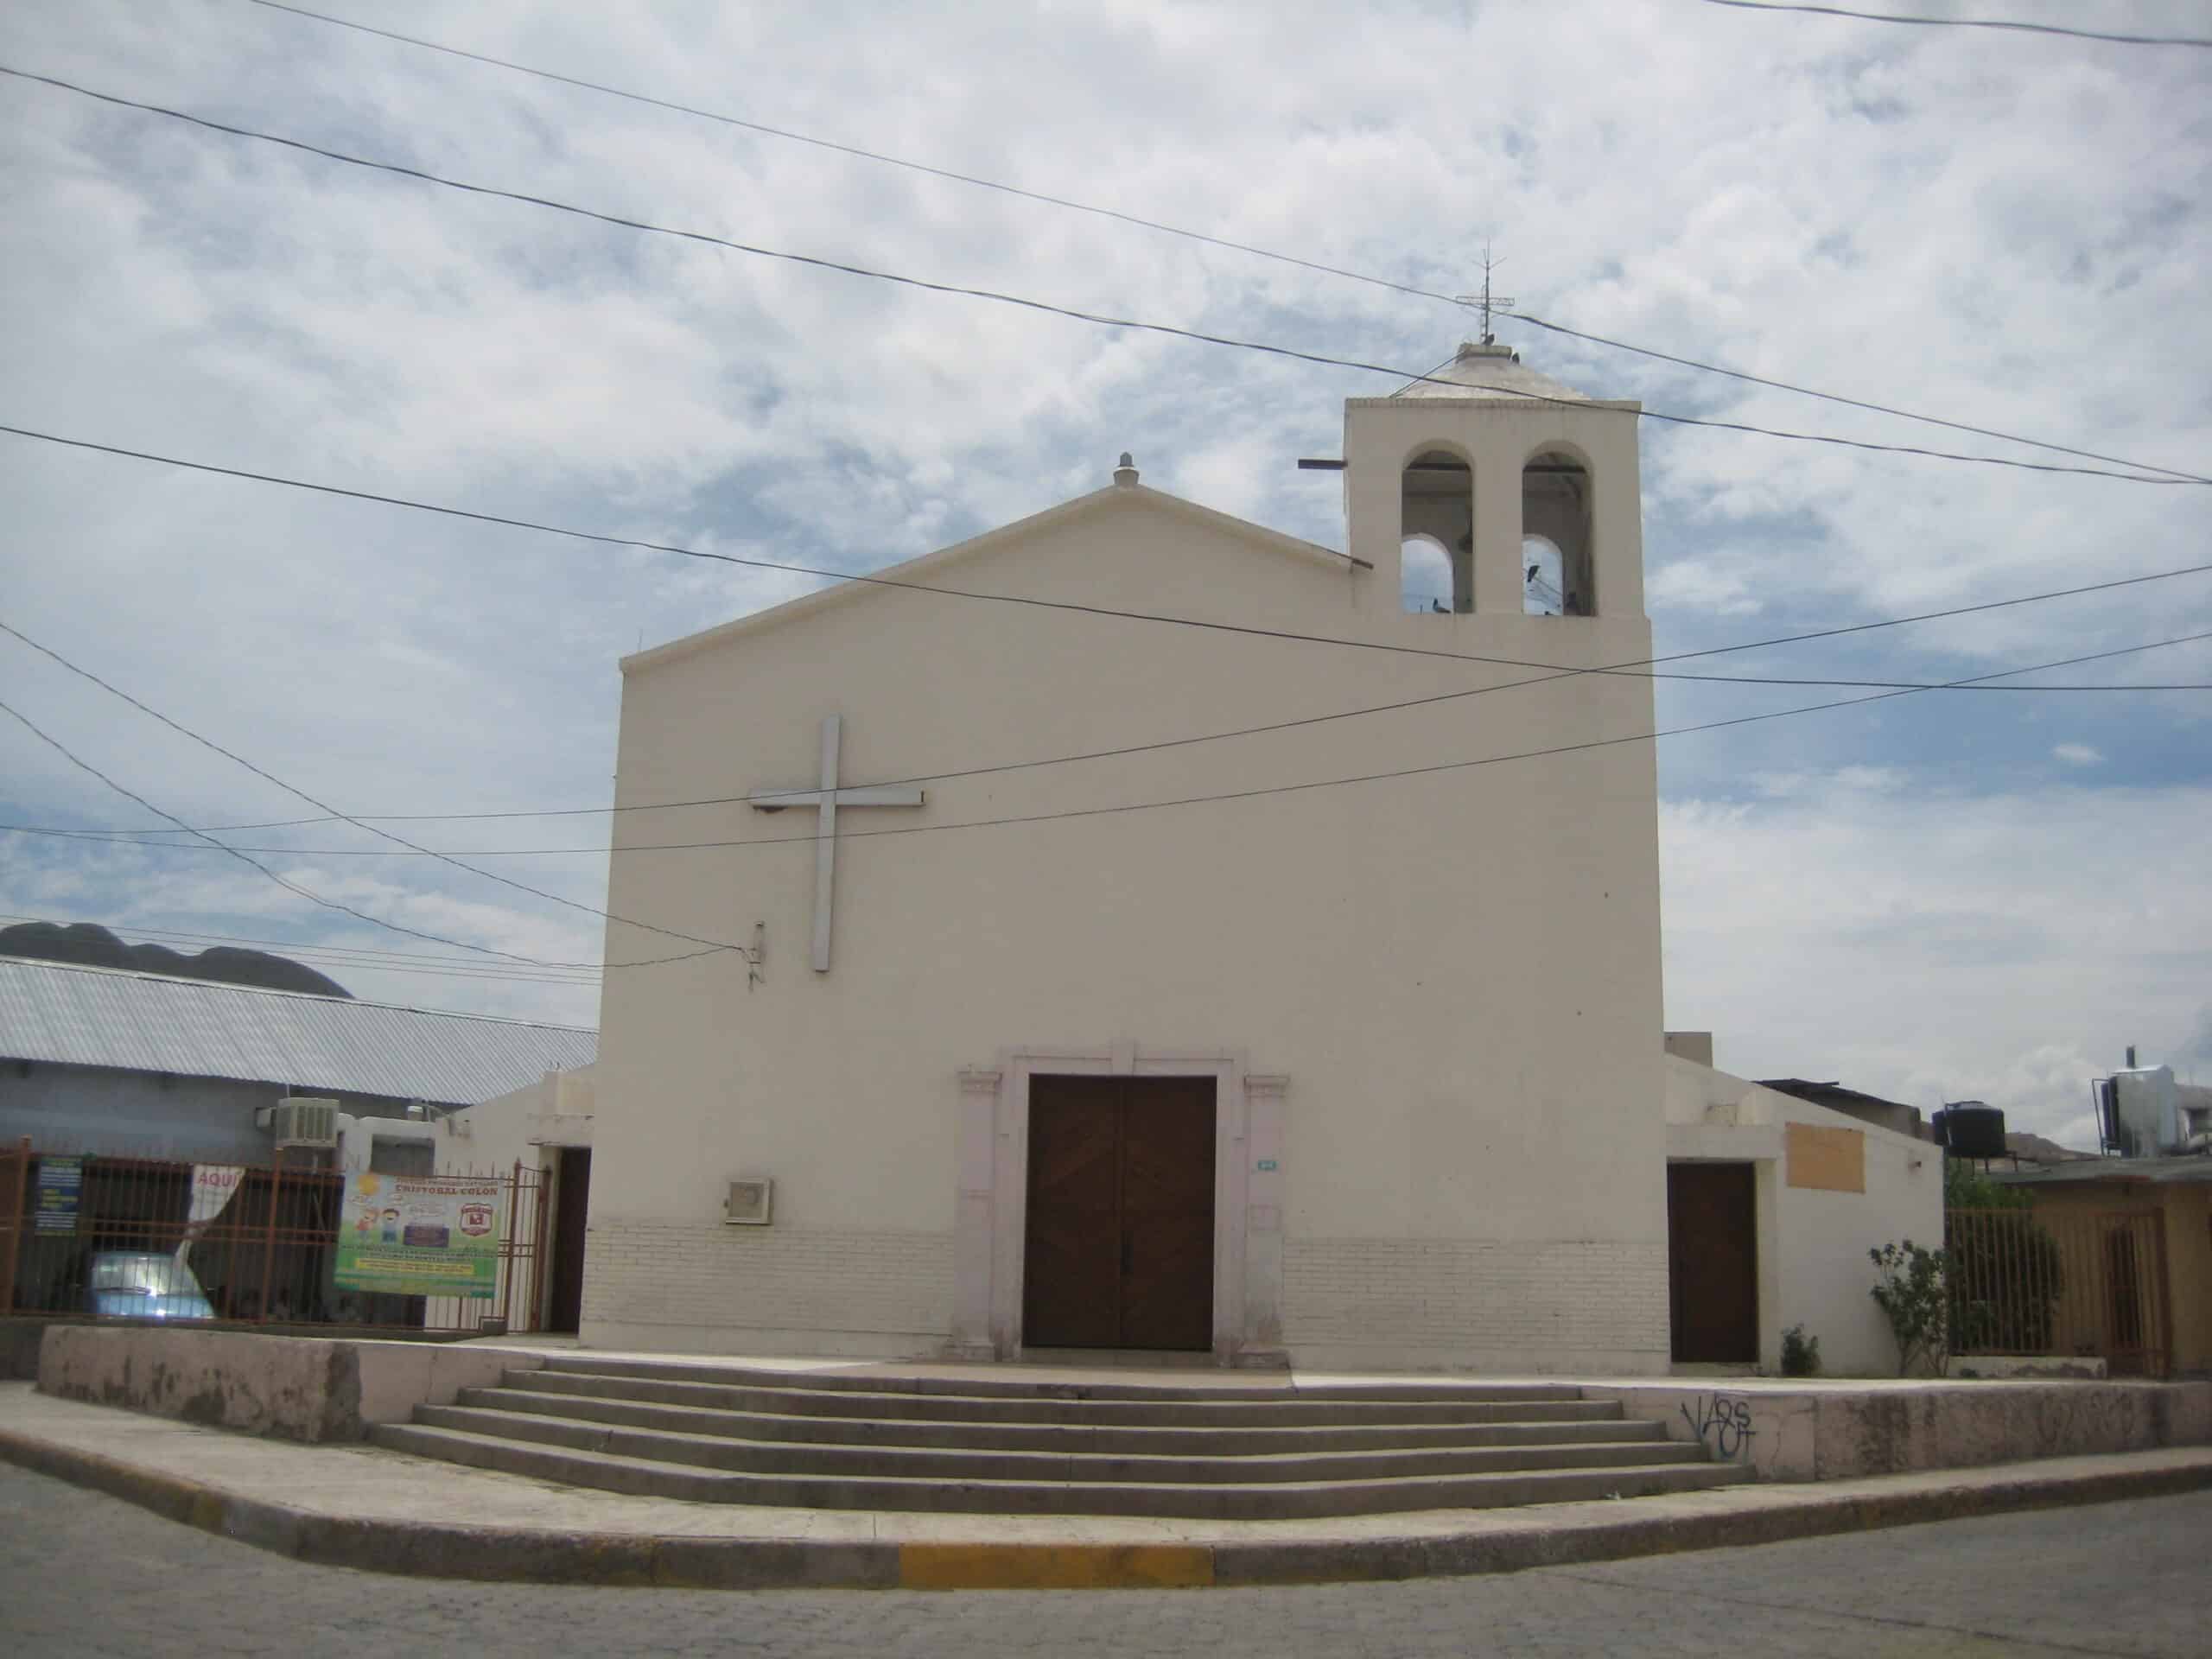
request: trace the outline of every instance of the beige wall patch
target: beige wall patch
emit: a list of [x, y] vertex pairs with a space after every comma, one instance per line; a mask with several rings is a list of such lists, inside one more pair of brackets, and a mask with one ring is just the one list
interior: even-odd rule
[[1792, 1122], [1785, 1128], [1786, 1179], [1790, 1187], [1863, 1193], [1866, 1190], [1865, 1133], [1857, 1129], [1830, 1128]]

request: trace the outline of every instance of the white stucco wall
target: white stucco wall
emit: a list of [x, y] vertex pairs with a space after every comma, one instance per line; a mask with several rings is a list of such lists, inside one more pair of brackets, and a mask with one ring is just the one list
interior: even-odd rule
[[[1880, 1128], [1675, 1055], [1664, 1058], [1668, 1158], [1748, 1161], [1757, 1164], [1760, 1363], [1770, 1371], [1779, 1370], [1782, 1331], [1800, 1323], [1819, 1341], [1824, 1373], [1835, 1376], [1894, 1376], [1897, 1354], [1885, 1319], [1870, 1294], [1877, 1278], [1868, 1251], [1907, 1238], [1933, 1248], [1942, 1243], [1944, 1228], [1941, 1151], [1929, 1143]], [[1789, 1185], [1785, 1152], [1786, 1125], [1792, 1123], [1863, 1134], [1865, 1192], [1846, 1192]]]
[[548, 1072], [526, 1085], [465, 1109], [452, 1119], [449, 1134], [438, 1143], [438, 1173], [509, 1173], [518, 1161], [526, 1169], [550, 1168], [559, 1146], [592, 1146], [595, 1096], [593, 1066]]
[[521, 1217], [518, 1234], [529, 1252], [531, 1270], [522, 1276], [508, 1315], [512, 1331], [544, 1329], [552, 1293], [554, 1240], [558, 1212], [561, 1147], [591, 1147], [594, 1126], [594, 1066], [563, 1071], [548, 1071], [529, 1084], [467, 1108], [438, 1125], [443, 1133], [437, 1143], [437, 1173], [510, 1176], [517, 1167], [542, 1173], [535, 1185], [525, 1185], [524, 1203], [535, 1211]]
[[[1234, 1251], [1246, 1313], [1230, 1347], [1287, 1350], [1300, 1360], [1647, 1371], [1667, 1364], [1655, 763], [1648, 743], [1131, 814], [1113, 807], [1476, 760], [1649, 731], [1649, 681], [1596, 675], [1235, 741], [929, 782], [924, 807], [842, 814], [832, 971], [810, 969], [813, 811], [762, 816], [739, 804], [619, 814], [609, 909], [713, 940], [766, 943], [758, 985], [735, 952], [626, 968], [699, 948], [626, 925], [608, 929], [586, 1341], [738, 1349], [798, 1343], [817, 1351], [911, 1352], [1015, 1341], [1002, 1316], [1020, 1259], [975, 1240], [1010, 1224], [1027, 1070], [1210, 1070], [1239, 1112]], [[842, 714], [848, 785], [1185, 737], [1527, 679], [1528, 667], [1269, 639], [876, 588], [839, 590], [627, 662], [617, 800], [626, 809], [813, 784], [819, 720]], [[1643, 659], [1632, 417], [1620, 410], [1363, 409], [1347, 441], [1355, 547], [1378, 541], [1360, 493], [1441, 434], [1475, 456], [1484, 513], [1535, 445], [1568, 435], [1599, 467], [1600, 589], [1618, 604], [1593, 619], [1520, 614], [1517, 533], [1478, 549], [1478, 592], [1514, 601], [1468, 616], [1400, 613], [1393, 493], [1386, 568], [1370, 570], [1128, 484], [899, 570], [899, 579], [1529, 663], [1593, 665]], [[777, 1180], [773, 1227], [723, 1226], [726, 1183], [741, 1174]], [[790, 845], [647, 852], [645, 842], [791, 841]], [[935, 833], [938, 826], [1085, 812], [1087, 816]]]

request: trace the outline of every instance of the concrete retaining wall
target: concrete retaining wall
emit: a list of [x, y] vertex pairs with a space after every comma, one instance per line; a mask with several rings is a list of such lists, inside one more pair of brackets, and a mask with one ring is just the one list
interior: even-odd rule
[[450, 1403], [461, 1388], [494, 1385], [506, 1369], [535, 1369], [540, 1357], [501, 1348], [164, 1329], [57, 1325], [48, 1328], [39, 1352], [38, 1388], [51, 1395], [131, 1408], [199, 1423], [307, 1442], [361, 1440], [372, 1423], [405, 1421], [417, 1403]]
[[1942, 1376], [1953, 1379], [2107, 1379], [2110, 1375], [2107, 1361], [2101, 1357], [2077, 1356], [1949, 1355], [1942, 1361]]
[[1721, 1460], [1749, 1463], [1760, 1480], [1806, 1482], [1974, 1466], [2025, 1459], [2212, 1445], [2212, 1383], [1981, 1380], [1955, 1382], [1711, 1384], [1697, 1386], [1587, 1385], [1586, 1398], [1618, 1400], [1629, 1417], [1663, 1422], [1675, 1440], [1700, 1440]]
[[47, 1323], [43, 1319], [16, 1317], [0, 1320], [0, 1381], [35, 1381], [41, 1342]]

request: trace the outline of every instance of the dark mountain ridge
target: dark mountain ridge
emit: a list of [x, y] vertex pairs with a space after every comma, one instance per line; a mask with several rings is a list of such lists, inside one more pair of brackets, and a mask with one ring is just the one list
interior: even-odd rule
[[106, 927], [91, 924], [60, 925], [39, 922], [0, 928], [0, 955], [67, 963], [134, 969], [219, 982], [351, 999], [351, 992], [327, 976], [285, 957], [254, 950], [217, 945], [190, 957], [157, 944], [127, 944]]

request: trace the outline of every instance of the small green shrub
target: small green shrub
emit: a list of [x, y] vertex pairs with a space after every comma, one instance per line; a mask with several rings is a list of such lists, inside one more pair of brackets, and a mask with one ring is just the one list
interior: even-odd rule
[[1812, 1376], [1820, 1374], [1821, 1363], [1818, 1337], [1807, 1337], [1802, 1324], [1787, 1328], [1782, 1335], [1781, 1370], [1784, 1376]]
[[1976, 1169], [1969, 1160], [1946, 1156], [1943, 1166], [1946, 1210], [2026, 1210], [2032, 1207], [2032, 1195], [2018, 1187], [1995, 1183], [1985, 1172]]
[[1923, 1368], [1930, 1368], [1944, 1351], [1947, 1325], [1946, 1252], [1925, 1249], [1907, 1240], [1869, 1250], [1881, 1279], [1870, 1291], [1887, 1318], [1899, 1351], [1899, 1376], [1911, 1376]]

